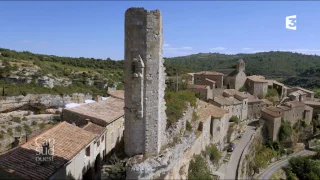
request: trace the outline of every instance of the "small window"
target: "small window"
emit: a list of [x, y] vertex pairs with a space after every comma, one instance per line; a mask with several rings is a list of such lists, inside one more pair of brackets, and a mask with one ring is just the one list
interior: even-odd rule
[[97, 147], [101, 146], [100, 145], [100, 141], [97, 141]]
[[104, 140], [104, 134], [101, 139], [101, 142], [105, 141]]
[[260, 105], [257, 106], [260, 107]]
[[86, 156], [90, 156], [90, 146], [86, 148]]
[[245, 106], [247, 104], [246, 100], [245, 102]]

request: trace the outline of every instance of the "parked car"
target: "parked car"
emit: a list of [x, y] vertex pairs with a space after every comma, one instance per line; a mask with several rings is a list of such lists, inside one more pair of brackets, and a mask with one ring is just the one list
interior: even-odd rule
[[228, 148], [227, 151], [228, 152], [233, 152], [235, 147], [235, 144], [234, 143], [230, 143]]

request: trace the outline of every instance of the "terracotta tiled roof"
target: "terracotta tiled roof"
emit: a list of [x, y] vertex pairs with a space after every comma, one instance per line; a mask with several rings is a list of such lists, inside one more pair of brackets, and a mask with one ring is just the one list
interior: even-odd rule
[[264, 79], [266, 78], [263, 76], [254, 75], [252, 76], [251, 76], [246, 77], [250, 80], [255, 82], [268, 83], [268, 81]]
[[97, 135], [98, 136], [102, 134], [106, 129], [105, 127], [101, 126], [98, 125], [90, 122], [88, 124], [83, 127], [83, 129]]
[[112, 97], [123, 99], [124, 99], [124, 91], [122, 90], [116, 90], [114, 91], [108, 91], [108, 95], [110, 95]]
[[237, 70], [233, 69], [229, 68], [230, 69], [213, 69], [213, 71], [216, 71], [225, 74], [223, 75], [229, 76], [231, 74], [235, 71]]
[[313, 108], [307, 105], [305, 105], [305, 109], [306, 111], [310, 111], [314, 109]]
[[297, 96], [302, 95], [306, 95], [306, 93], [305, 92], [301, 90], [296, 90], [298, 91], [291, 92], [289, 95]]
[[214, 96], [213, 101], [214, 101], [219, 104], [222, 105], [230, 105], [239, 104], [242, 102], [236, 99], [237, 98], [229, 97], [218, 96], [220, 95], [217, 96]]
[[286, 102], [285, 105], [292, 108], [305, 106], [305, 104], [301, 102], [297, 101], [288, 101], [290, 102]]
[[90, 117], [93, 118], [102, 120], [108, 123], [109, 123], [114, 120], [119, 118], [124, 115], [124, 100], [116, 98], [110, 97], [103, 101], [86, 104], [71, 108], [67, 108], [63, 110], [65, 111], [69, 111], [78, 113], [88, 117], [90, 120]]
[[305, 92], [313, 94], [314, 92], [300, 87], [297, 87], [295, 88]]
[[[0, 168], [10, 173], [13, 173], [25, 179], [47, 179], [57, 171], [65, 164], [75, 157], [75, 156], [95, 139], [96, 135], [83, 129], [65, 122], [62, 122], [54, 127], [32, 139], [27, 142], [20, 147], [0, 157]], [[52, 161], [48, 161], [43, 164], [36, 160], [38, 151], [36, 150], [43, 150], [41, 145], [44, 141], [51, 139], [55, 140], [48, 145], [52, 147], [54, 156]]]
[[233, 96], [238, 93], [238, 91], [234, 89], [225, 89], [223, 92], [224, 95], [229, 96]]
[[273, 111], [267, 108], [265, 108], [261, 111], [271, 116], [276, 117], [281, 117], [281, 114], [278, 112]]
[[263, 101], [258, 98], [246, 92], [242, 94], [248, 98], [248, 103], [258, 102], [262, 102]]
[[200, 118], [200, 121], [204, 122], [204, 121], [208, 119], [209, 116], [211, 116], [215, 118], [220, 118], [224, 116], [227, 112], [227, 111], [223, 109], [213, 105], [209, 103], [203, 102], [205, 101], [200, 101], [199, 106], [198, 114]]
[[203, 71], [199, 72], [193, 74], [200, 75], [222, 75], [223, 77], [224, 74], [214, 71]]
[[188, 88], [191, 89], [205, 89], [209, 86], [207, 85], [198, 85], [192, 84], [188, 84]]

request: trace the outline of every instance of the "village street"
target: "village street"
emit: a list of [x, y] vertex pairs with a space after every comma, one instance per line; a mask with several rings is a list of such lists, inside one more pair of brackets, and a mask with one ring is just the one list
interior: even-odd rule
[[255, 131], [255, 128], [251, 126], [247, 126], [247, 128], [243, 136], [239, 142], [237, 143], [236, 144], [234, 151], [233, 151], [229, 161], [221, 166], [218, 170], [219, 175], [220, 174], [223, 174], [224, 177], [220, 177], [220, 179], [236, 179], [236, 172], [237, 168], [241, 155], [247, 144], [249, 142], [252, 135]]

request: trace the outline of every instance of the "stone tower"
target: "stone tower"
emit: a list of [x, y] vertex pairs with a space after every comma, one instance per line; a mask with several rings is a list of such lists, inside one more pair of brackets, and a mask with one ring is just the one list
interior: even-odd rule
[[244, 63], [243, 59], [240, 59], [237, 63], [237, 70], [238, 72], [243, 71], [244, 73], [245, 69], [245, 61]]
[[143, 8], [129, 8], [125, 14], [125, 49], [124, 72], [125, 106], [125, 128], [124, 133], [125, 153], [130, 156], [141, 154], [156, 154], [160, 151], [166, 127], [166, 121], [164, 93], [165, 87], [165, 73], [164, 60], [162, 57], [163, 35], [162, 24], [162, 17], [159, 10], [155, 10], [149, 12]]

